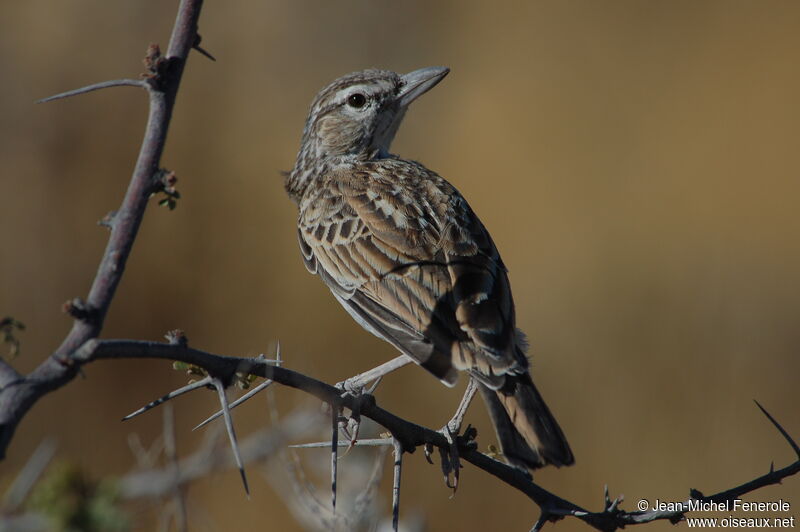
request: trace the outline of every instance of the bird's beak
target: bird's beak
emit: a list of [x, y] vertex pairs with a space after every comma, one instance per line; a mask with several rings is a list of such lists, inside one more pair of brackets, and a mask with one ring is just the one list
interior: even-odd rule
[[442, 80], [451, 71], [446, 67], [430, 67], [416, 70], [401, 76], [402, 87], [398, 96], [400, 106], [404, 109], [420, 96], [432, 88]]

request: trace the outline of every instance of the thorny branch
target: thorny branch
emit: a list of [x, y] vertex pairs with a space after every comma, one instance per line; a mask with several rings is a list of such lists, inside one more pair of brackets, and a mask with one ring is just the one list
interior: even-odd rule
[[[162, 343], [127, 340], [97, 340], [123, 273], [149, 199], [154, 192], [165, 191], [171, 208], [178, 196], [174, 188], [174, 174], [160, 168], [160, 161], [183, 70], [190, 51], [194, 49], [210, 57], [199, 45], [197, 26], [203, 0], [181, 0], [167, 51], [163, 57], [157, 45], [151, 45], [145, 59], [146, 71], [141, 80], [125, 79], [102, 82], [41, 100], [49, 101], [110, 87], [131, 86], [145, 89], [149, 97], [149, 117], [139, 155], [121, 207], [102, 224], [110, 228], [110, 237], [86, 300], [76, 298], [64, 307], [74, 320], [72, 328], [60, 346], [30, 374], [22, 375], [0, 358], [0, 459], [4, 458], [17, 426], [36, 401], [72, 380], [83, 365], [98, 360], [124, 358], [149, 358], [181, 361], [203, 369], [207, 374], [208, 381], [218, 392], [239, 471], [249, 455], [246, 449], [239, 455], [230, 417], [225, 390], [240, 374], [255, 375], [304, 391], [331, 405], [334, 432], [339, 410], [343, 407], [373, 420], [390, 431], [395, 454], [395, 500], [393, 506], [396, 528], [401, 460], [404, 453], [413, 453], [418, 447], [435, 446], [447, 454], [453, 446], [442, 433], [409, 422], [379, 407], [371, 395], [343, 393], [341, 389], [258, 358], [225, 357], [189, 348], [185, 341]], [[591, 512], [544, 489], [532, 482], [529, 475], [477, 451], [469, 438], [457, 437], [455, 443], [460, 458], [489, 473], [528, 496], [543, 511], [532, 530], [539, 530], [548, 522], [572, 516], [601, 531], [614, 531], [625, 526], [660, 520], [680, 521], [689, 507], [688, 500], [681, 512], [625, 512], [620, 507], [621, 497], [611, 501], [606, 493], [604, 508], [598, 512]], [[800, 471], [800, 449], [783, 428], [759, 405], [797, 454], [795, 462], [736, 487], [710, 496], [691, 490], [691, 500], [722, 502], [731, 500], [767, 485], [776, 483]], [[164, 486], [164, 494], [175, 494], [179, 484], [194, 475], [203, 474], [208, 462], [182, 463], [164, 472], [154, 472], [130, 479], [122, 486], [129, 495], [156, 485]], [[399, 358], [386, 364], [399, 367], [409, 361]], [[334, 465], [338, 443], [335, 434], [332, 442]], [[163, 399], [168, 399], [198, 387], [185, 388]], [[360, 376], [365, 382], [372, 372]]]
[[[451, 445], [442, 433], [405, 420], [378, 406], [372, 396], [343, 394], [341, 389], [292, 370], [274, 365], [260, 357], [250, 358], [222, 356], [191, 348], [187, 345], [129, 340], [95, 340], [88, 342], [76, 351], [73, 357], [74, 363], [81, 365], [94, 361], [124, 358], [141, 358], [175, 360], [204, 368], [211, 376], [229, 383], [237, 373], [252, 374], [310, 394], [324, 402], [353, 410], [383, 426], [389, 431], [403, 453], [412, 453], [419, 447], [431, 445], [448, 452]], [[659, 520], [680, 521], [689, 507], [688, 500], [683, 511], [640, 511], [626, 512], [620, 508], [621, 499], [606, 500], [602, 511], [593, 512], [551, 493], [533, 482], [528, 474], [480, 452], [461, 437], [456, 437], [460, 458], [489, 473], [528, 496], [543, 512], [538, 522], [555, 521], [571, 515], [600, 531], [611, 532], [629, 525], [641, 524]], [[725, 491], [707, 496], [694, 489], [690, 498], [705, 502], [730, 501], [767, 485], [776, 484], [800, 471], [800, 451], [792, 464], [778, 470], [771, 469], [768, 473], [748, 482]], [[797, 451], [797, 445], [780, 425], [764, 411], [793, 449]]]
[[62, 97], [113, 86], [130, 85], [145, 88], [149, 97], [149, 115], [144, 137], [128, 188], [120, 207], [106, 224], [110, 229], [109, 240], [86, 300], [76, 300], [65, 307], [74, 319], [72, 328], [57, 350], [29, 374], [24, 376], [12, 371], [3, 363], [0, 373], [0, 459], [5, 458], [5, 452], [20, 421], [35, 402], [47, 393], [57, 389], [73, 379], [79, 370], [79, 365], [74, 363], [71, 356], [79, 347], [100, 334], [106, 316], [123, 273], [151, 194], [161, 187], [159, 166], [176, 97], [183, 71], [189, 52], [198, 41], [197, 24], [203, 0], [181, 0], [166, 56], [162, 57], [157, 46], [151, 44], [145, 62], [147, 70], [143, 80], [120, 80], [97, 84], [57, 96]]

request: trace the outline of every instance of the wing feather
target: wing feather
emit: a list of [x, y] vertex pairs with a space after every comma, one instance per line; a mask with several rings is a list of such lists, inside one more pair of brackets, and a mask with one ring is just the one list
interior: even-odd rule
[[488, 233], [460, 194], [441, 177], [414, 163], [390, 159], [372, 162], [327, 176], [302, 199], [298, 233], [304, 261], [309, 271], [320, 275], [349, 313], [365, 328], [393, 345], [449, 385], [455, 384], [458, 370], [468, 370], [494, 390], [503, 385], [505, 374], [524, 364], [515, 353], [514, 310], [506, 270]]

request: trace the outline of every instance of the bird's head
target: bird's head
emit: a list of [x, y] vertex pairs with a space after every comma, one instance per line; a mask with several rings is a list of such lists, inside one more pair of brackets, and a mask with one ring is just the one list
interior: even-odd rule
[[450, 70], [445, 67], [429, 67], [401, 75], [391, 71], [370, 69], [345, 75], [323, 88], [313, 101], [305, 127], [300, 155], [317, 159], [333, 156], [353, 155], [366, 157], [386, 154], [408, 107], [417, 98], [429, 90], [445, 77]]

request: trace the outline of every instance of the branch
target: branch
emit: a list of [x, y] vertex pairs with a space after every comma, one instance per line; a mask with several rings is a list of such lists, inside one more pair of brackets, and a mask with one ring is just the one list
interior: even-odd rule
[[60, 346], [29, 375], [17, 378], [5, 367], [1, 367], [3, 383], [0, 393], [0, 460], [5, 457], [6, 450], [20, 421], [37, 400], [47, 393], [55, 390], [74, 378], [79, 368], [71, 359], [71, 354], [89, 340], [99, 335], [138, 232], [150, 195], [157, 190], [160, 160], [165, 145], [168, 128], [185, 64], [192, 47], [198, 42], [197, 24], [203, 0], [181, 0], [166, 56], [162, 58], [157, 46], [151, 46], [145, 61], [148, 71], [145, 75], [148, 81], [120, 80], [103, 83], [54, 97], [62, 97], [107, 87], [123, 85], [147, 86], [150, 103], [148, 121], [137, 161], [126, 193], [120, 207], [108, 224], [111, 230], [107, 245], [85, 303], [81, 301], [81, 312], [72, 313], [75, 320], [72, 328]]
[[[73, 363], [80, 366], [94, 361], [126, 358], [175, 360], [203, 368], [211, 377], [230, 384], [237, 373], [252, 374], [310, 394], [338, 409], [343, 407], [356, 411], [386, 428], [397, 442], [402, 452], [412, 453], [419, 447], [431, 445], [448, 452], [452, 444], [441, 433], [405, 420], [378, 406], [372, 396], [343, 394], [341, 389], [284, 367], [279, 367], [261, 357], [250, 358], [222, 356], [191, 348], [184, 344], [150, 342], [130, 340], [101, 340], [93, 339], [77, 350], [72, 358]], [[609, 532], [628, 526], [659, 520], [680, 521], [690, 508], [690, 501], [713, 502], [729, 501], [767, 485], [778, 483], [783, 479], [800, 472], [800, 452], [794, 463], [780, 470], [771, 470], [764, 476], [708, 497], [693, 489], [691, 500], [685, 502], [682, 511], [642, 511], [626, 512], [619, 508], [620, 498], [610, 502], [607, 496], [604, 510], [591, 512], [546, 490], [533, 482], [526, 472], [508, 465], [478, 451], [463, 438], [457, 437], [456, 442], [460, 458], [483, 470], [528, 496], [543, 511], [537, 526], [548, 520], [553, 521], [569, 516], [577, 518], [598, 530]], [[794, 450], [797, 446], [787, 433], [772, 417], [766, 414], [787, 440]]]

